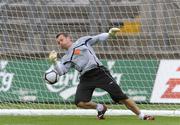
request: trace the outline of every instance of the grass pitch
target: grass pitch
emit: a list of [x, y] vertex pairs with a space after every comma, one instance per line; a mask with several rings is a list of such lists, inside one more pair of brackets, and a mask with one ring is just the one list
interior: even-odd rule
[[91, 116], [0, 116], [0, 125], [180, 125], [180, 117], [163, 117], [157, 116], [155, 121], [148, 121], [140, 120], [135, 116], [106, 116], [106, 119], [104, 120], [97, 120], [95, 117]]
[[[180, 125], [180, 117], [167, 117], [155, 116], [156, 120], [152, 121], [148, 121], [140, 120], [135, 116], [106, 116], [106, 120], [97, 120], [95, 116], [0, 116], [0, 125]], [[76, 105], [50, 104], [45, 104], [37, 103], [39, 104], [33, 103], [16, 103], [18, 104], [12, 103], [1, 103], [0, 106], [1, 109], [62, 109], [65, 107], [68, 109], [76, 109]], [[180, 109], [180, 105], [164, 104], [152, 104], [148, 105], [144, 104], [139, 104], [141, 105], [137, 105], [142, 109], [155, 109], [153, 110], [159, 109], [157, 110], [164, 109], [168, 109], [175, 110]], [[112, 108], [117, 109], [127, 109], [122, 105], [111, 105]]]

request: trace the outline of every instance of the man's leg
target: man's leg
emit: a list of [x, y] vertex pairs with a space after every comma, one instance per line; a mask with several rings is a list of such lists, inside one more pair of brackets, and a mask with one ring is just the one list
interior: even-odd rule
[[82, 101], [76, 104], [76, 105], [81, 108], [88, 109], [96, 109], [98, 112], [97, 118], [101, 120], [101, 119], [105, 119], [104, 115], [107, 110], [107, 107], [106, 106], [102, 104], [98, 104], [94, 102], [82, 102]]
[[104, 71], [106, 75], [104, 78], [105, 79], [107, 79], [105, 80], [110, 82], [104, 82], [103, 84], [103, 81], [101, 85], [100, 83], [98, 87], [102, 89], [103, 89], [109, 93], [111, 97], [114, 101], [114, 102], [121, 103], [125, 104], [128, 109], [129, 109], [137, 115], [140, 119], [147, 120], [154, 120], [154, 117], [153, 116], [145, 115], [143, 114], [137, 106], [135, 102], [127, 97], [127, 95], [123, 93], [123, 92], [119, 86], [116, 82], [114, 78], [112, 77], [110, 73], [106, 71], [106, 72]]
[[156, 119], [152, 116], [148, 115], [144, 115], [140, 110], [136, 104], [132, 99], [122, 99], [124, 100], [120, 100], [119, 103], [121, 103], [125, 104], [126, 107], [137, 115], [140, 119], [145, 120], [152, 120]]
[[80, 102], [77, 104], [77, 108], [78, 107], [85, 109], [96, 109], [97, 105], [97, 103], [93, 102]]
[[75, 99], [75, 103], [77, 106], [78, 107], [86, 109], [97, 109], [98, 113], [97, 118], [100, 119], [104, 119], [104, 115], [107, 109], [107, 107], [106, 106], [102, 104], [98, 104], [94, 102], [92, 102], [90, 101], [92, 97], [92, 94], [95, 88], [92, 84], [92, 86], [88, 85], [87, 87], [87, 84], [79, 84], [76, 91]]
[[133, 100], [128, 98], [128, 99], [119, 100], [121, 101], [119, 102], [125, 104], [126, 107], [137, 115], [141, 115], [139, 114], [141, 113], [139, 108], [138, 108], [136, 104]]

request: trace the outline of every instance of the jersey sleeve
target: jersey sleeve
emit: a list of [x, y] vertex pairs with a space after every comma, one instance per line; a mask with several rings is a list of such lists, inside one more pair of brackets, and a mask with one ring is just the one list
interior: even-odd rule
[[71, 67], [69, 62], [69, 64], [64, 64], [61, 62], [57, 62], [57, 64], [55, 66], [55, 70], [57, 71], [60, 76], [66, 74], [70, 68]]
[[67, 56], [66, 54], [63, 58], [62, 56], [62, 58], [59, 62], [58, 60], [54, 67], [56, 71], [57, 71], [60, 76], [66, 74], [69, 70], [71, 66], [71, 62]]
[[107, 33], [102, 33], [95, 36], [92, 36], [90, 40], [88, 42], [89, 45], [93, 45], [97, 43], [98, 42], [104, 42], [109, 38], [109, 34]]

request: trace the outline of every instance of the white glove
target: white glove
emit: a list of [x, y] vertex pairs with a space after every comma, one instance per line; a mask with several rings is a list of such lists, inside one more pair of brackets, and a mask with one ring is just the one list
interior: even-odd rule
[[56, 63], [57, 59], [57, 52], [53, 50], [53, 52], [52, 50], [49, 54], [49, 58], [48, 58], [51, 63]]
[[109, 33], [110, 36], [115, 36], [116, 33], [120, 31], [120, 29], [118, 28], [111, 28], [108, 33]]

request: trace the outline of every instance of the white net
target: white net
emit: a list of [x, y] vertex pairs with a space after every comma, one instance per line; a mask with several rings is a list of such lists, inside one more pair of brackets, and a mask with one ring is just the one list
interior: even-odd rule
[[[180, 109], [180, 77], [179, 73], [180, 61], [179, 59], [180, 55], [180, 0], [88, 0], [4, 0], [0, 0], [0, 83], [0, 105], [1, 109], [66, 109], [76, 109], [74, 102], [74, 97], [78, 80], [78, 72], [73, 70], [61, 77], [58, 83], [52, 86], [44, 83], [43, 76], [44, 72], [50, 65], [47, 60], [48, 53], [53, 50], [57, 51], [60, 57], [65, 52], [59, 48], [54, 40], [57, 33], [62, 32], [70, 33], [74, 41], [81, 36], [90, 35], [95, 35], [103, 32], [107, 32], [111, 27], [117, 27], [121, 29], [116, 38], [110, 38], [106, 43], [94, 45], [94, 48], [98, 56], [104, 64], [111, 72], [125, 93], [131, 98], [137, 102], [139, 107], [143, 109], [154, 110], [170, 110], [174, 111]], [[108, 94], [101, 90], [97, 89], [93, 95], [92, 101], [108, 104], [113, 109], [124, 109], [124, 107], [114, 104]]]

